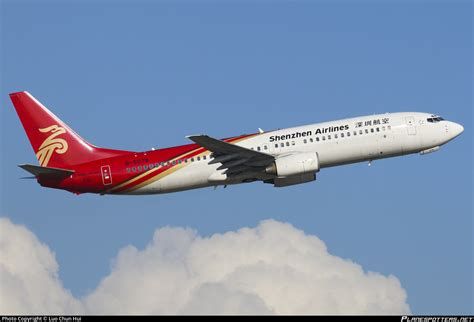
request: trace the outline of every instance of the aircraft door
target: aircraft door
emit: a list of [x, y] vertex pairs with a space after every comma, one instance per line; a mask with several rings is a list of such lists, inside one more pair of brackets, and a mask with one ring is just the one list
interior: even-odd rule
[[407, 131], [408, 135], [416, 135], [416, 132], [415, 121], [414, 117], [406, 117], [405, 120], [406, 118]]
[[111, 185], [112, 183], [112, 176], [111, 172], [110, 167], [109, 165], [104, 165], [106, 166], [102, 166], [101, 169], [102, 180], [104, 185]]

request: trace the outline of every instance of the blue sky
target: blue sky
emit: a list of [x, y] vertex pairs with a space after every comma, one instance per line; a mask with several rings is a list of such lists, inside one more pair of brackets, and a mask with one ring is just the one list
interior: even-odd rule
[[[1, 30], [1, 202], [0, 215], [25, 225], [55, 252], [64, 285], [76, 296], [85, 296], [110, 270], [110, 262], [120, 248], [130, 244], [143, 249], [159, 226], [193, 227], [203, 236], [257, 225], [261, 220], [271, 218], [288, 223], [322, 239], [332, 253], [360, 264], [366, 270], [395, 275], [407, 292], [409, 305], [414, 313], [473, 313], [472, 96], [472, 5], [470, 1], [292, 2], [149, 2], [88, 2], [2, 1]], [[86, 139], [99, 146], [132, 150], [141, 150], [189, 143], [184, 136], [202, 132], [218, 138], [254, 132], [259, 128], [274, 129], [367, 114], [395, 111], [430, 111], [463, 125], [466, 132], [436, 153], [423, 156], [415, 155], [374, 162], [372, 166], [358, 164], [321, 170], [315, 183], [279, 189], [260, 183], [143, 197], [80, 195], [38, 187], [34, 180], [19, 180], [26, 174], [15, 165], [36, 160], [7, 94], [26, 89]]]

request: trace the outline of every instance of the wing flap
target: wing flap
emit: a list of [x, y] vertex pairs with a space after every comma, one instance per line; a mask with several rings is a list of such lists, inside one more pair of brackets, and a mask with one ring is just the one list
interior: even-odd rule
[[239, 165], [245, 164], [249, 159], [245, 158], [241, 158], [243, 159], [238, 159], [223, 163], [222, 164], [222, 165], [217, 168], [217, 170], [221, 170], [223, 169], [235, 167]]
[[222, 163], [224, 163], [233, 159], [235, 159], [239, 157], [239, 154], [235, 153], [233, 154], [223, 155], [215, 157], [214, 159], [209, 162], [209, 164]]

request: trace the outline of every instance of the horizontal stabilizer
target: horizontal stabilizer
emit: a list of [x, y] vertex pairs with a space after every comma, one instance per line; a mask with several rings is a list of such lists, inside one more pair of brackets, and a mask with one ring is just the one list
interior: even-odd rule
[[18, 165], [18, 166], [32, 174], [36, 177], [46, 178], [51, 179], [63, 179], [73, 174], [75, 172], [72, 170], [62, 169], [58, 168], [46, 167], [39, 166], [27, 164], [20, 164], [22, 165]]

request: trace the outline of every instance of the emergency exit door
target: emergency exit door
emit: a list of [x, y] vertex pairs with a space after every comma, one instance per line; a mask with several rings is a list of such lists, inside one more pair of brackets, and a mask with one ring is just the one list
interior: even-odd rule
[[101, 167], [102, 180], [104, 185], [108, 185], [112, 184], [112, 175], [111, 173], [110, 166], [108, 165]]
[[416, 135], [416, 132], [415, 121], [414, 117], [406, 117], [406, 122], [408, 135]]

